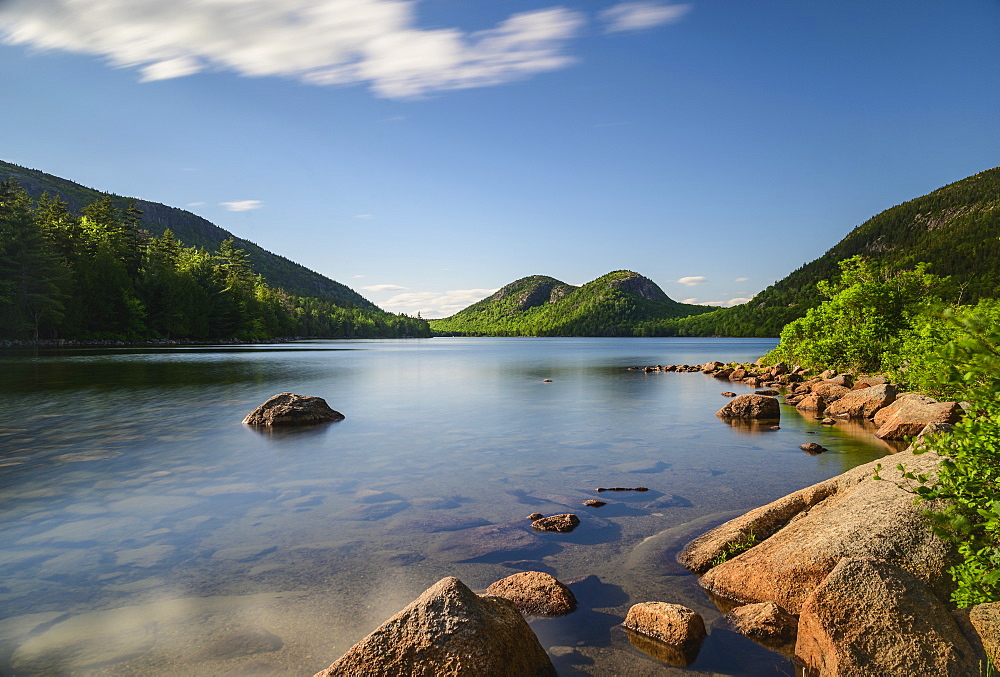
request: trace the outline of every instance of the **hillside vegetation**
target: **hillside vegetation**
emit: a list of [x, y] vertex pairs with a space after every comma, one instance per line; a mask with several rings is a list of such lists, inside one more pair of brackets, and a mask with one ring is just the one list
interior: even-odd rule
[[[217, 250], [223, 241], [232, 238], [236, 246], [246, 252], [251, 266], [270, 286], [282, 288], [290, 294], [331, 300], [339, 306], [376, 309], [375, 305], [350, 288], [277, 254], [270, 252], [247, 240], [242, 239], [208, 221], [188, 211], [145, 200], [128, 198], [110, 194], [110, 198], [113, 208], [124, 210], [133, 205], [138, 211], [139, 226], [155, 236], [159, 236], [169, 229], [183, 244], [211, 251]], [[0, 161], [0, 180], [13, 180], [23, 188], [32, 200], [39, 200], [43, 194], [58, 195], [72, 214], [80, 215], [85, 207], [103, 198], [106, 194], [60, 177]]]
[[911, 268], [922, 262], [928, 264], [925, 272], [950, 279], [952, 285], [951, 300], [967, 304], [997, 296], [1000, 285], [1000, 171], [999, 167], [984, 171], [884, 211], [857, 227], [821, 257], [806, 264], [758, 294], [749, 303], [693, 317], [649, 323], [640, 329], [648, 335], [674, 335], [777, 336], [786, 324], [805, 315], [807, 310], [818, 305], [823, 300], [816, 283], [838, 276], [840, 262], [859, 255], [893, 270]]
[[146, 340], [151, 339], [267, 339], [286, 336], [359, 337], [430, 336], [430, 329], [423, 320], [390, 314], [373, 307], [339, 305], [330, 298], [296, 296], [268, 283], [253, 267], [248, 254], [229, 237], [212, 251], [182, 243], [169, 228], [156, 237], [142, 227], [142, 213], [130, 202], [123, 209], [107, 194], [81, 209], [82, 215], [71, 214], [66, 202], [44, 193], [36, 202], [13, 181], [1, 181], [0, 186], [0, 339]]
[[644, 322], [707, 312], [712, 308], [679, 303], [669, 298], [654, 282], [632, 271], [615, 271], [577, 288], [548, 276], [529, 276], [510, 283], [491, 296], [447, 318], [430, 321], [431, 327], [436, 333], [452, 335], [489, 336], [634, 336], [637, 327]]

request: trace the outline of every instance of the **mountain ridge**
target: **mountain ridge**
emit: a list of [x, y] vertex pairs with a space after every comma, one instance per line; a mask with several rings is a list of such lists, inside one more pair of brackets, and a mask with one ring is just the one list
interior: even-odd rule
[[140, 219], [143, 227], [156, 237], [169, 228], [185, 245], [201, 247], [213, 252], [226, 239], [233, 238], [237, 246], [246, 252], [255, 271], [263, 276], [269, 284], [296, 295], [327, 299], [346, 307], [377, 309], [376, 305], [349, 287], [282, 256], [269, 251], [250, 241], [240, 237], [206, 219], [186, 210], [138, 198], [129, 198], [87, 187], [68, 179], [0, 160], [0, 179], [13, 179], [36, 201], [45, 192], [65, 201], [70, 212], [79, 216], [83, 208], [105, 195], [109, 195], [116, 207], [123, 208], [133, 201], [142, 212]]
[[633, 271], [618, 270], [577, 287], [545, 275], [526, 276], [506, 285], [489, 297], [471, 305], [449, 317], [429, 321], [435, 332], [448, 335], [619, 336], [632, 336], [641, 322], [710, 311], [714, 308], [678, 303], [672, 299], [650, 279]]

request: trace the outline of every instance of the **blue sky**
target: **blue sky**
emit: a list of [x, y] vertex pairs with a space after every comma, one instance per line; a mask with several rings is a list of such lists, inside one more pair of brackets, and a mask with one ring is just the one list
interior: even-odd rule
[[351, 286], [386, 309], [431, 317], [448, 315], [518, 277], [543, 273], [577, 285], [616, 269], [632, 269], [652, 278], [674, 299], [727, 305], [744, 300], [830, 248], [854, 227], [883, 209], [1000, 163], [1000, 2], [993, 0], [768, 1], [704, 0], [681, 2], [419, 0], [6, 0], [0, 3], [0, 66], [5, 119], [0, 131], [0, 158], [109, 191], [187, 208], [239, 235]]

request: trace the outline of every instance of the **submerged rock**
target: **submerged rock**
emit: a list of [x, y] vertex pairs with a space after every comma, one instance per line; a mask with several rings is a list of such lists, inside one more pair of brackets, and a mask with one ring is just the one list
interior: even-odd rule
[[284, 392], [271, 397], [244, 418], [243, 423], [249, 425], [265, 426], [286, 425], [300, 425], [339, 421], [343, 420], [345, 416], [329, 407], [325, 400], [319, 397], [299, 395], [288, 392]]
[[444, 677], [548, 677], [556, 674], [551, 661], [513, 602], [497, 597], [476, 595], [457, 578], [448, 576], [429, 588], [413, 602], [388, 620], [315, 677], [353, 677], [409, 675]]
[[539, 531], [543, 531], [565, 533], [573, 531], [580, 523], [579, 519], [575, 514], [568, 513], [549, 516], [536, 520], [531, 524], [532, 528]]
[[577, 603], [574, 595], [565, 585], [549, 574], [536, 571], [527, 571], [509, 576], [493, 583], [486, 589], [485, 594], [504, 598], [513, 602], [522, 613], [527, 615], [562, 616], [575, 610]]

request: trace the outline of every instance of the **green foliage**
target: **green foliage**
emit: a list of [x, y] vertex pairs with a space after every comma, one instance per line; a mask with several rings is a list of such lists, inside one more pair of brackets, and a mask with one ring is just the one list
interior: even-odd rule
[[[41, 201], [51, 195], [59, 195], [63, 213], [82, 214], [86, 209], [92, 213], [86, 215], [98, 223], [115, 224], [122, 232], [113, 236], [123, 247], [136, 244], [135, 238], [145, 231], [160, 236], [168, 229], [187, 245], [210, 251], [216, 251], [224, 240], [234, 237], [231, 233], [190, 212], [147, 201], [139, 201], [100, 192], [52, 175], [0, 161], [0, 178], [11, 178], [23, 187], [31, 198]], [[234, 244], [245, 252], [252, 267], [270, 286], [283, 288], [290, 294], [330, 299], [340, 306], [366, 308], [377, 312], [377, 307], [352, 289], [288, 259], [268, 251], [249, 241], [236, 238]], [[130, 257], [122, 257], [130, 274], [134, 274], [141, 248], [132, 245]], [[80, 226], [80, 220], [73, 218], [75, 228]]]
[[915, 270], [894, 270], [873, 264], [861, 257], [852, 257], [840, 263], [841, 275], [838, 282], [819, 281], [818, 289], [828, 300], [809, 310], [805, 316], [788, 324], [782, 331], [780, 344], [766, 356], [768, 363], [783, 361], [811, 368], [874, 373], [882, 371], [884, 355], [903, 333], [909, 331], [913, 320], [934, 300], [939, 300], [945, 281], [926, 272], [926, 264], [918, 264]]
[[711, 568], [717, 566], [747, 551], [757, 544], [757, 538], [753, 531], [751, 530], [741, 538], [727, 544], [724, 548], [710, 563]]
[[260, 339], [294, 335], [360, 338], [430, 336], [430, 329], [424, 320], [385, 313], [375, 307], [344, 305], [333, 300], [294, 296], [267, 283], [252, 267], [252, 257], [231, 238], [223, 240], [214, 255], [199, 247], [185, 247], [169, 228], [156, 238], [140, 228], [140, 214], [132, 203], [121, 207], [108, 195], [83, 208], [80, 218], [69, 213], [66, 202], [44, 194], [34, 206], [23, 189], [10, 182], [0, 183], [0, 338], [59, 338], [133, 340], [156, 338], [207, 340], [235, 338]]
[[860, 255], [889, 270], [913, 269], [918, 262], [928, 262], [927, 273], [952, 279], [953, 288], [948, 301], [967, 304], [997, 296], [1000, 277], [1000, 171], [1000, 166], [974, 175], [882, 212], [856, 228], [822, 256], [803, 266], [759, 293], [748, 303], [693, 317], [657, 321], [646, 328], [649, 335], [677, 336], [778, 336], [785, 325], [803, 316], [823, 301], [816, 283], [837, 276], [839, 262]]
[[671, 299], [651, 281], [631, 271], [615, 271], [577, 288], [546, 276], [532, 276], [515, 281], [488, 298], [476, 303], [448, 318], [430, 321], [434, 332], [455, 335], [528, 336], [642, 336], [644, 324], [658, 319], [712, 311], [709, 307], [677, 303]]
[[944, 346], [942, 351], [947, 368], [938, 374], [942, 389], [959, 389], [971, 404], [971, 412], [956, 425], [951, 433], [931, 436], [923, 442], [922, 448], [932, 450], [944, 458], [934, 479], [908, 473], [904, 476], [919, 483], [914, 492], [924, 501], [944, 499], [944, 507], [926, 511], [937, 534], [955, 542], [963, 561], [949, 570], [957, 588], [951, 599], [961, 607], [1000, 599], [1000, 445], [1000, 328], [995, 315], [980, 315], [969, 310], [959, 311], [950, 310], [943, 315], [956, 331], [955, 337]]

